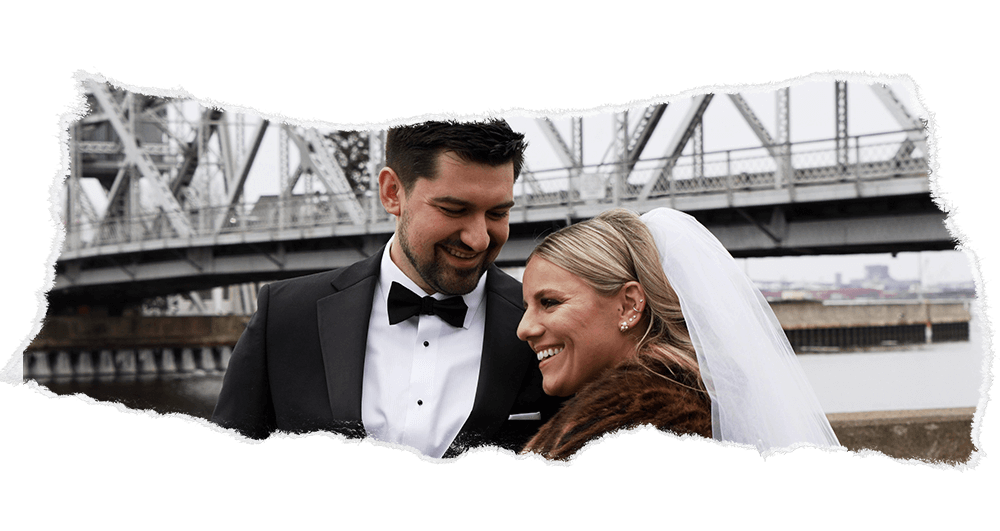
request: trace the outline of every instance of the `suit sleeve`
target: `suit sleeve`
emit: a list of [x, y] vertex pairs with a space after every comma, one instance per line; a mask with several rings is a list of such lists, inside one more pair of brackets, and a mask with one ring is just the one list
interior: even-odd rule
[[269, 297], [269, 285], [264, 285], [260, 290], [258, 297], [258, 307], [240, 338], [233, 352], [225, 375], [222, 389], [212, 417], [213, 422], [223, 427], [235, 429], [245, 436], [256, 439], [266, 439], [276, 428], [275, 416], [268, 376], [266, 334]]

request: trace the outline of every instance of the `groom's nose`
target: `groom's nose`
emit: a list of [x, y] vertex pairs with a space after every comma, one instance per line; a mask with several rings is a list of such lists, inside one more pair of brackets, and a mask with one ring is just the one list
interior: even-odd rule
[[480, 253], [489, 249], [491, 241], [491, 237], [488, 227], [488, 223], [485, 217], [472, 216], [466, 221], [462, 229], [460, 239], [466, 245], [474, 252]]

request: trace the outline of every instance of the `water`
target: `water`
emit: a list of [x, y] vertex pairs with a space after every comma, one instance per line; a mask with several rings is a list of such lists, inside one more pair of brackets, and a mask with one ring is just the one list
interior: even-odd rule
[[87, 380], [54, 379], [38, 382], [57, 394], [75, 394], [80, 393], [101, 401], [117, 402], [133, 409], [149, 409], [162, 413], [181, 413], [206, 419], [210, 418], [222, 386], [223, 375], [217, 372], [207, 373], [199, 370], [199, 373], [187, 375], [159, 376], [104, 379], [95, 378]]
[[841, 412], [964, 407], [975, 407], [980, 397], [982, 353], [969, 344], [940, 344], [932, 347], [893, 352], [859, 353], [844, 353], [832, 355], [799, 355], [801, 364], [826, 413]]
[[982, 371], [986, 348], [974, 305], [968, 341], [909, 346], [897, 349], [827, 354], [803, 354], [797, 356], [823, 408], [826, 413], [964, 407], [974, 407], [978, 405], [983, 378]]

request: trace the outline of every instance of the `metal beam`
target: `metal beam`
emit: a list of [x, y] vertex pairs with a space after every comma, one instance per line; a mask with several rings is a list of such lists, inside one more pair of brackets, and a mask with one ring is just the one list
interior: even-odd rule
[[669, 181], [671, 172], [676, 162], [694, 133], [694, 129], [701, 120], [706, 108], [713, 98], [713, 94], [706, 94], [695, 97], [692, 102], [687, 114], [681, 124], [680, 128], [665, 149], [663, 161], [653, 172], [653, 177], [647, 181], [640, 194], [640, 200], [647, 200], [651, 193], [660, 182]]
[[844, 218], [788, 222], [786, 235], [777, 242], [754, 225], [708, 225], [707, 227], [730, 252], [767, 255], [780, 249], [790, 250], [799, 249], [808, 250], [810, 254], [821, 254], [829, 252], [851, 252], [851, 249], [878, 248], [887, 250], [923, 246], [927, 249], [939, 249], [955, 242], [945, 227], [945, 214], [940, 212], [858, 218]]
[[778, 170], [775, 181], [775, 187], [780, 188], [789, 181], [793, 175], [789, 150], [787, 144], [789, 140], [789, 87], [776, 91], [776, 113], [777, 139], [773, 139], [763, 124], [743, 97], [738, 94], [730, 94], [729, 96], [734, 105], [751, 129], [774, 160]]
[[842, 167], [846, 167], [849, 163], [848, 128], [847, 89], [847, 81], [835, 81], [835, 105], [836, 127], [835, 135], [837, 163]]
[[891, 115], [902, 128], [907, 130], [907, 141], [902, 144], [894, 157], [896, 161], [909, 157], [916, 146], [922, 146], [925, 141], [924, 132], [925, 125], [922, 121], [913, 117], [902, 103], [887, 85], [871, 84], [871, 89]]
[[260, 123], [254, 136], [252, 144], [249, 151], [242, 162], [234, 181], [230, 184], [225, 210], [221, 209], [215, 222], [215, 230], [218, 231], [222, 228], [229, 211], [242, 196], [244, 185], [269, 124], [268, 120], [264, 119]]
[[743, 97], [739, 94], [728, 94], [729, 97], [740, 114], [753, 132], [775, 160], [778, 160], [781, 154], [775, 147], [776, 143], [772, 138], [766, 128]]
[[342, 169], [334, 160], [330, 152], [330, 147], [323, 141], [323, 137], [313, 129], [302, 129], [301, 132], [289, 130], [290, 136], [299, 149], [301, 164], [306, 165], [318, 176], [325, 187], [336, 199], [331, 206], [349, 216], [352, 222], [359, 225], [365, 223], [365, 212], [355, 196], [351, 185]]
[[536, 120], [542, 132], [565, 167], [570, 168], [578, 167], [582, 166], [582, 160], [576, 158], [575, 154], [562, 138], [554, 123], [548, 117], [543, 117]]
[[776, 91], [775, 100], [776, 107], [777, 149], [778, 155], [775, 159], [777, 170], [775, 181], [775, 188], [780, 188], [786, 184], [793, 184], [794, 170], [791, 159], [790, 146], [790, 88], [786, 87]]
[[138, 169], [141, 175], [149, 181], [150, 185], [149, 189], [153, 195], [150, 199], [165, 213], [171, 226], [180, 237], [186, 237], [190, 235], [192, 230], [185, 214], [168, 187], [163, 181], [163, 177], [156, 168], [149, 156], [140, 149], [133, 131], [126, 122], [124, 114], [104, 84], [93, 81], [88, 81], [88, 86], [108, 116], [109, 121], [118, 136], [126, 155], [126, 160]]
[[638, 122], [629, 139], [627, 150], [630, 159], [637, 160], [640, 156], [651, 136], [656, 126], [668, 107], [668, 103], [664, 103], [647, 107]]
[[215, 122], [223, 115], [221, 110], [213, 108], [206, 108], [202, 113], [200, 121], [196, 130], [195, 137], [191, 142], [183, 143], [187, 147], [183, 148], [184, 158], [174, 179], [171, 183], [171, 190], [175, 196], [179, 196], [182, 189], [190, 184], [201, 160], [200, 146], [206, 145], [217, 128]]

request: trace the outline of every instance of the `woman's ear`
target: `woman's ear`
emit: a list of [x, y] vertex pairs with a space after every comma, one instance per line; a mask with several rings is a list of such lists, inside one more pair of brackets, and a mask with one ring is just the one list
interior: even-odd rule
[[626, 333], [629, 329], [638, 325], [643, 319], [643, 311], [646, 304], [644, 291], [641, 285], [635, 281], [630, 281], [623, 285], [619, 291], [617, 297], [622, 320], [620, 324], [620, 329], [622, 333]]
[[398, 217], [401, 212], [401, 196], [406, 194], [399, 177], [391, 167], [383, 167], [378, 176], [379, 188], [379, 194], [380, 200], [383, 206], [388, 213]]
[[646, 297], [643, 287], [636, 281], [631, 281], [624, 284], [620, 292], [622, 298], [622, 302], [625, 315], [629, 316], [633, 315], [642, 316], [646, 303]]

